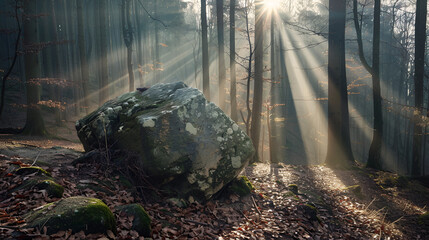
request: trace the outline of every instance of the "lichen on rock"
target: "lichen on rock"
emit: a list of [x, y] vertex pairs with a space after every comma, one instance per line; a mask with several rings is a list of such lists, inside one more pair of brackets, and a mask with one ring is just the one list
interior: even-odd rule
[[[86, 151], [105, 148], [105, 142], [112, 143], [109, 149], [122, 151], [127, 155], [137, 156], [132, 164], [140, 168], [142, 172], [136, 175], [147, 175], [152, 183], [172, 191], [186, 199], [190, 196], [204, 200], [209, 198], [226, 184], [236, 177], [254, 154], [254, 149], [250, 139], [223, 111], [214, 104], [207, 101], [199, 90], [188, 87], [182, 82], [163, 84], [157, 84], [143, 92], [137, 91], [125, 94], [106, 103], [96, 111], [80, 120], [76, 124], [78, 135]], [[124, 165], [123, 159], [115, 159], [118, 166]]]

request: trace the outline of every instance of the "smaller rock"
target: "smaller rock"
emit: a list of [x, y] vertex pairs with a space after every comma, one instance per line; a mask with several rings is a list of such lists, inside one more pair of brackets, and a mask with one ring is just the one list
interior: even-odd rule
[[119, 213], [124, 213], [128, 216], [133, 216], [134, 218], [133, 222], [132, 223], [132, 229], [136, 231], [141, 235], [145, 237], [150, 237], [151, 235], [151, 220], [149, 216], [143, 207], [139, 204], [128, 204], [130, 205], [125, 205], [116, 207]]
[[48, 179], [45, 180], [41, 181], [37, 184], [34, 186], [37, 188], [46, 190], [49, 197], [61, 198], [63, 194], [65, 188], [52, 180]]
[[25, 190], [29, 190], [34, 188], [37, 189], [42, 190], [46, 190], [47, 193], [49, 197], [61, 198], [64, 191], [64, 187], [57, 183], [51, 177], [43, 175], [39, 176], [38, 175], [34, 176], [31, 177], [25, 180], [22, 184], [11, 190], [11, 192], [13, 192], [24, 189]]
[[83, 230], [86, 233], [104, 233], [110, 230], [116, 233], [115, 220], [113, 214], [107, 206], [100, 200], [95, 198], [79, 197], [70, 197], [35, 209], [23, 217], [27, 223], [27, 227], [32, 228], [38, 228], [47, 227], [47, 234], [55, 233], [59, 231], [71, 229], [75, 233]]
[[289, 184], [288, 187], [289, 191], [290, 191], [296, 195], [298, 194], [298, 186], [295, 184]]
[[242, 197], [247, 195], [251, 193], [251, 192], [254, 188], [250, 181], [249, 180], [246, 176], [240, 176], [232, 181], [230, 186], [229, 189], [231, 191], [234, 193], [235, 193]]
[[427, 213], [421, 214], [418, 218], [418, 223], [421, 225], [428, 225], [429, 227], [429, 212], [425, 212]]
[[52, 175], [42, 168], [34, 166], [29, 166], [31, 167], [22, 167], [16, 170], [15, 173], [15, 174], [20, 175], [29, 175], [35, 173], [38, 175], [45, 175], [50, 177]]
[[299, 210], [303, 211], [304, 214], [312, 221], [318, 221], [317, 213], [317, 209], [314, 204], [310, 203], [305, 203], [307, 204], [300, 204], [298, 207]]
[[183, 208], [187, 207], [187, 205], [185, 201], [185, 200], [177, 198], [170, 198], [166, 201], [168, 202], [174, 206], [181, 208]]

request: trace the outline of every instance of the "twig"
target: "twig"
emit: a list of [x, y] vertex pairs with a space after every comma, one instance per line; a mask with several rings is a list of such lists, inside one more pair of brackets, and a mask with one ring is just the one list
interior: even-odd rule
[[250, 220], [243, 212], [244, 211], [240, 211], [241, 214], [245, 217], [247, 221], [251, 221]]
[[39, 156], [41, 153], [41, 151], [39, 151], [39, 152], [35, 159], [31, 165], [32, 166], [34, 166], [37, 161]]
[[261, 210], [260, 212], [259, 208], [256, 203], [254, 198], [253, 197], [252, 195], [251, 198], [254, 206], [259, 214], [260, 215], [262, 215]]
[[6, 226], [0, 225], [0, 229], [3, 229], [1, 228], [6, 229], [19, 229], [22, 227], [16, 226]]
[[192, 223], [199, 224], [205, 226], [211, 226], [209, 224], [201, 222], [196, 221], [189, 219], [184, 219], [184, 221]]
[[369, 207], [376, 199], [375, 197], [367, 206], [365, 209], [365, 212]]
[[168, 27], [164, 22], [158, 19], [153, 17], [147, 10], [142, 3], [141, 0], [139, 0], [139, 2], [141, 6], [148, 15], [152, 20], [157, 21], [160, 23], [166, 28]]
[[394, 224], [400, 221], [404, 216], [402, 216], [400, 217], [396, 220], [391, 223], [392, 224]]

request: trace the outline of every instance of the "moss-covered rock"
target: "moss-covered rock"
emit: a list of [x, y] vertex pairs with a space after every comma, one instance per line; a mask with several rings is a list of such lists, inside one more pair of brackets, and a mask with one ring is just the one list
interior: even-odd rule
[[47, 191], [49, 197], [61, 198], [63, 194], [64, 190], [64, 187], [55, 182], [54, 181], [49, 179], [45, 179], [45, 180], [39, 182], [34, 186], [39, 189], [43, 189]]
[[298, 207], [299, 210], [303, 211], [306, 216], [312, 221], [316, 221], [318, 220], [317, 213], [318, 212], [317, 209], [314, 204], [310, 203], [306, 203], [304, 204], [300, 204]]
[[53, 178], [43, 175], [40, 176], [36, 175], [37, 176], [33, 176], [30, 178], [25, 180], [22, 184], [11, 190], [13, 192], [20, 190], [25, 190], [34, 189], [45, 190], [49, 197], [61, 198], [64, 191], [64, 187], [54, 181]]
[[35, 173], [37, 174], [35, 175], [41, 175], [50, 176], [52, 175], [45, 170], [45, 169], [39, 167], [33, 166], [29, 166], [31, 167], [22, 167], [16, 170], [15, 173], [15, 174], [20, 175], [29, 175]]
[[293, 193], [297, 195], [298, 193], [298, 186], [295, 184], [289, 184], [288, 186], [288, 190]]
[[136, 231], [141, 235], [145, 237], [150, 237], [151, 235], [151, 220], [149, 216], [143, 207], [139, 204], [128, 204], [130, 205], [125, 205], [116, 207], [117, 211], [120, 213], [124, 213], [128, 216], [133, 216], [134, 218], [133, 222], [132, 223], [132, 229]]
[[252, 184], [246, 176], [240, 176], [232, 181], [229, 187], [229, 190], [234, 193], [238, 194], [240, 196], [245, 196], [251, 193], [251, 192], [254, 188]]
[[72, 197], [51, 203], [35, 209], [24, 216], [28, 227], [33, 228], [38, 228], [47, 227], [47, 233], [50, 234], [63, 230], [72, 229], [73, 232], [83, 231], [87, 233], [103, 233], [109, 230], [116, 232], [114, 215], [107, 206], [100, 200], [95, 198], [77, 197]]
[[425, 212], [427, 213], [421, 214], [418, 218], [418, 223], [422, 225], [428, 225], [429, 227], [429, 212]]

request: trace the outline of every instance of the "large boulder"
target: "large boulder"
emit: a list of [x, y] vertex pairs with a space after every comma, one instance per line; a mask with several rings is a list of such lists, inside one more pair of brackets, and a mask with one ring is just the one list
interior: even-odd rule
[[129, 159], [136, 158], [132, 163], [141, 171], [141, 175], [148, 176], [150, 181], [173, 191], [182, 197], [192, 197], [200, 199], [208, 199], [226, 184], [236, 177], [254, 154], [254, 149], [250, 139], [235, 122], [225, 115], [223, 111], [214, 104], [207, 101], [199, 90], [187, 87], [183, 82], [166, 84], [157, 84], [150, 88], [128, 93], [106, 103], [96, 111], [80, 120], [76, 124], [78, 135], [86, 151], [106, 148], [106, 142], [108, 150], [121, 150], [126, 157], [110, 160], [120, 165], [124, 163], [130, 164]]

